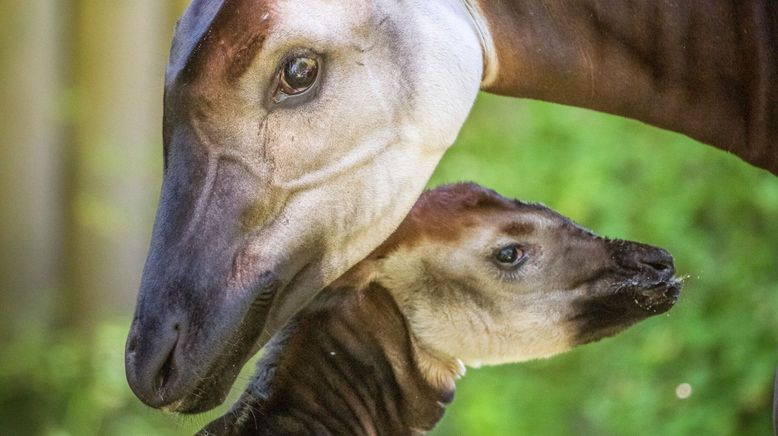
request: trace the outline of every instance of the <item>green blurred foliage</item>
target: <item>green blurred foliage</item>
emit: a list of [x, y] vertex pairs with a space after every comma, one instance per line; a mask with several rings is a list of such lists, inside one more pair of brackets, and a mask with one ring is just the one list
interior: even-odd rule
[[[772, 382], [776, 361], [778, 314], [778, 179], [766, 172], [749, 167], [740, 160], [679, 135], [652, 128], [633, 121], [582, 110], [529, 101], [517, 104], [515, 100], [482, 95], [456, 146], [447, 154], [430, 184], [472, 179], [505, 195], [544, 203], [603, 235], [647, 242], [667, 248], [675, 256], [678, 273], [688, 276], [681, 300], [669, 314], [645, 321], [618, 336], [548, 360], [473, 370], [459, 383], [456, 398], [436, 434], [629, 435], [765, 435], [770, 434]], [[688, 399], [679, 399], [674, 390], [681, 383], [690, 383], [693, 392]]]
[[[674, 254], [679, 272], [688, 276], [682, 298], [670, 313], [644, 322], [620, 335], [548, 360], [472, 370], [459, 384], [456, 400], [436, 430], [437, 435], [690, 435], [768, 435], [778, 320], [778, 178], [687, 138], [620, 118], [548, 104], [482, 95], [456, 145], [444, 158], [430, 185], [470, 179], [510, 196], [543, 203], [606, 236], [638, 240], [667, 248]], [[90, 337], [62, 331], [32, 332], [2, 346], [0, 357], [0, 434], [83, 435], [168, 435], [191, 434], [224, 408], [209, 415], [181, 418], [144, 408], [128, 389], [124, 376], [123, 347], [129, 320], [113, 320], [94, 331]], [[690, 383], [693, 392], [688, 399], [677, 398], [676, 387], [683, 383]], [[239, 391], [247, 375], [243, 375], [234, 390]]]
[[71, 331], [34, 332], [2, 346], [0, 357], [0, 435], [42, 435], [53, 436], [76, 435], [189, 435], [197, 431], [228, 408], [250, 377], [254, 362], [247, 364], [227, 402], [217, 410], [198, 416], [177, 416], [148, 408], [135, 398], [127, 384], [124, 372], [124, 345], [131, 320], [127, 320], [109, 320], [87, 336]]

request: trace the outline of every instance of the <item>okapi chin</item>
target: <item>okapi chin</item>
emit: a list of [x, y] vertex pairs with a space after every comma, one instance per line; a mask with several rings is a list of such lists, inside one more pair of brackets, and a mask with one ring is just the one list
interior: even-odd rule
[[636, 322], [671, 309], [680, 294], [680, 281], [675, 278], [672, 258], [665, 250], [639, 243], [599, 237], [544, 206], [510, 200], [472, 184], [443, 186], [424, 193], [399, 229], [377, 250], [325, 290], [271, 340], [251, 382], [232, 410], [200, 431], [204, 435], [351, 434], [418, 434], [430, 430], [442, 418], [446, 405], [453, 400], [455, 381], [464, 374], [465, 365], [498, 364], [552, 356], [578, 345], [618, 333]]

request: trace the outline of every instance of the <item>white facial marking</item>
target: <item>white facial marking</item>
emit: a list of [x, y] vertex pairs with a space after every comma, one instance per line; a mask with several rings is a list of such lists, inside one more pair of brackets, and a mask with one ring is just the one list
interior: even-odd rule
[[[304, 47], [322, 55], [321, 82], [316, 99], [296, 107], [280, 109], [268, 114], [266, 132], [270, 146], [269, 157], [274, 163], [273, 185], [291, 194], [283, 215], [295, 230], [282, 233], [300, 240], [300, 245], [316, 243], [322, 255], [316, 271], [317, 283], [306, 283], [304, 288], [281, 295], [271, 315], [270, 331], [279, 326], [319, 289], [362, 259], [394, 230], [416, 200], [442, 155], [454, 141], [478, 91], [483, 66], [480, 44], [466, 9], [459, 0], [398, 2], [385, 0], [344, 3], [312, 0], [307, 2], [279, 1], [274, 5], [274, 27], [262, 50], [271, 56]], [[254, 249], [269, 258], [283, 244], [272, 231], [258, 238]]]
[[[550, 264], [540, 253], [524, 266], [523, 277], [517, 280], [502, 278], [498, 269], [489, 263], [490, 246], [499, 246], [506, 237], [497, 232], [499, 225], [479, 226], [474, 229], [467, 229], [465, 237], [451, 241], [425, 239], [407, 247], [402, 247], [380, 263], [376, 279], [391, 291], [411, 326], [411, 330], [421, 346], [437, 354], [459, 359], [469, 366], [492, 365], [547, 357], [566, 351], [574, 345], [574, 327], [568, 323], [574, 309], [572, 302], [581, 296], [583, 291], [578, 289], [548, 289], [538, 278], [551, 269]], [[529, 214], [522, 219], [537, 229], [558, 225], [542, 214]]]

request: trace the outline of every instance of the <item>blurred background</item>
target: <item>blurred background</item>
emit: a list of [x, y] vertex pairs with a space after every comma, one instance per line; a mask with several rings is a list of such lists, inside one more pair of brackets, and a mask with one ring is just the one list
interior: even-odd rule
[[[548, 360], [491, 368], [471, 369], [459, 385], [456, 400], [435, 432], [439, 435], [687, 435], [767, 435], [778, 337], [778, 178], [687, 138], [616, 117], [543, 103], [481, 95], [456, 145], [446, 156], [430, 184], [472, 179], [509, 196], [544, 203], [603, 235], [637, 240], [665, 247], [674, 254], [679, 272], [688, 276], [682, 299], [670, 313], [642, 323], [623, 334]], [[178, 417], [145, 408], [130, 391], [124, 377], [123, 350], [151, 230], [162, 170], [161, 119], [163, 73], [173, 26], [185, 6], [185, 0], [0, 0], [0, 341], [0, 435], [190, 435], [223, 409], [206, 416]], [[251, 372], [250, 365], [236, 384], [233, 399]]]

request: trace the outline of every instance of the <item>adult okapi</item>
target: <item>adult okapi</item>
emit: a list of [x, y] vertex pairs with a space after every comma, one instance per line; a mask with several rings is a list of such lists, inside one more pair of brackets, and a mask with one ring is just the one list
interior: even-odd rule
[[682, 133], [737, 155], [752, 164], [778, 175], [778, 3], [771, 0], [626, 0], [610, 2], [591, 0], [372, 0], [194, 0], [177, 26], [166, 76], [164, 124], [165, 171], [158, 213], [126, 353], [127, 377], [133, 390], [147, 405], [179, 412], [198, 412], [220, 404], [242, 365], [282, 324], [329, 283], [363, 258], [392, 232], [413, 205], [443, 153], [454, 140], [479, 90], [581, 106], [625, 116]]

